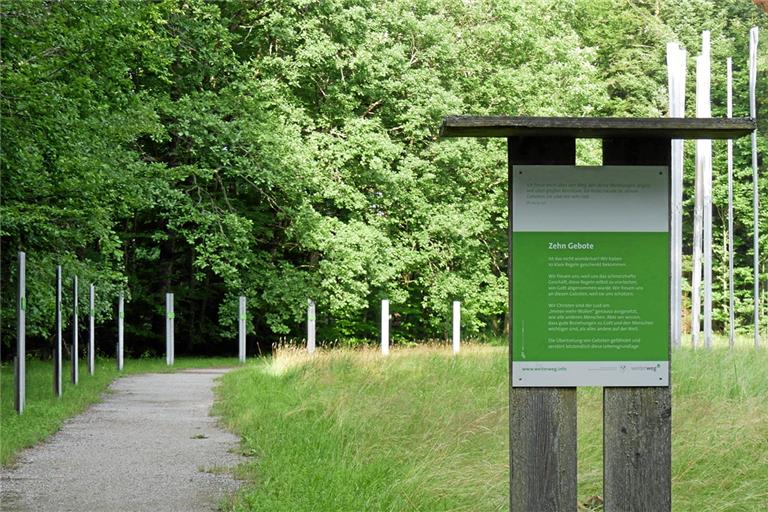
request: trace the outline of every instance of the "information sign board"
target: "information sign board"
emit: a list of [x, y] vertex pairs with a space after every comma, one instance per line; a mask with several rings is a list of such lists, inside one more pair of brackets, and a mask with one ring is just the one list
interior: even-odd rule
[[667, 386], [669, 382], [669, 338], [670, 334], [669, 291], [670, 248], [669, 231], [669, 169], [663, 166], [515, 166], [512, 171], [512, 371], [513, 387], [619, 386]]

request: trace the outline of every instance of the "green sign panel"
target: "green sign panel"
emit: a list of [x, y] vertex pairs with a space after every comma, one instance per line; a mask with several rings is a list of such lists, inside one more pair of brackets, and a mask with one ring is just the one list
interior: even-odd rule
[[666, 167], [635, 167], [515, 166], [513, 170], [512, 260], [513, 386], [668, 386], [669, 338], [669, 289], [668, 172]]

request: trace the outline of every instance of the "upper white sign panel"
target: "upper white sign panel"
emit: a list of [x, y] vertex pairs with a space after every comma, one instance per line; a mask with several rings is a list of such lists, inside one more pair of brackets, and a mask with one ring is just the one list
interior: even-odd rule
[[664, 166], [606, 166], [596, 167], [513, 165], [513, 231], [524, 232], [584, 232], [667, 232], [669, 228], [669, 188], [668, 168]]

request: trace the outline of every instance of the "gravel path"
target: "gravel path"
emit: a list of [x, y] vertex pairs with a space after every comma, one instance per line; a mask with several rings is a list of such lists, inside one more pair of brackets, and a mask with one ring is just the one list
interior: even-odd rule
[[207, 369], [167, 374], [150, 374], [125, 377], [116, 381], [104, 401], [65, 423], [61, 430], [48, 441], [21, 454], [17, 465], [1, 470], [0, 510], [12, 512], [44, 512], [175, 511], [184, 512], [217, 510], [217, 505], [237, 488], [238, 484], [226, 470], [241, 462], [239, 457], [230, 452], [238, 443], [237, 437], [218, 428], [209, 413], [213, 400], [214, 379], [227, 371]]

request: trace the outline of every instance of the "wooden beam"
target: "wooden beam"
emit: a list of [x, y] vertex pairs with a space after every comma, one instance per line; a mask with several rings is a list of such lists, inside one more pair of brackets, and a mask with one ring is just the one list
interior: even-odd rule
[[682, 139], [733, 139], [748, 135], [756, 128], [755, 120], [748, 118], [599, 118], [476, 116], [449, 116], [444, 119], [440, 132], [440, 137], [559, 137], [582, 138], [617, 138], [621, 137], [636, 138]]

